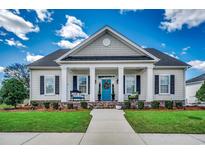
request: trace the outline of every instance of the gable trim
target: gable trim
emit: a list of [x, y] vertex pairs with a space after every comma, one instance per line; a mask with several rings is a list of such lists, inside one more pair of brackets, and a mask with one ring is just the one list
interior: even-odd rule
[[94, 34], [92, 35], [88, 38], [72, 49], [68, 52], [66, 53], [56, 60], [57, 63], [63, 62], [62, 59], [63, 59], [69, 55], [74, 52], [81, 47], [87, 44], [91, 41], [97, 37], [101, 34], [102, 34], [107, 30], [109, 31], [121, 39], [126, 42], [133, 47], [137, 49], [143, 53], [149, 56], [155, 60], [152, 61], [159, 61], [159, 58], [156, 57], [148, 52], [144, 49], [139, 46], [135, 43], [131, 41], [121, 34], [117, 32], [111, 28], [107, 26], [106, 26]]

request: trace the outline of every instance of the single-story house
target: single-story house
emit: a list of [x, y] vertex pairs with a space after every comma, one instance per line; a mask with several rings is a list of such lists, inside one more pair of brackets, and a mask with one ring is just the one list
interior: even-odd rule
[[189, 66], [189, 65], [164, 53], [152, 48], [144, 48], [131, 41], [120, 33], [108, 26], [105, 26], [75, 47], [70, 50], [66, 49], [60, 49], [34, 62], [29, 65], [30, 71], [30, 100], [34, 101], [54, 100], [58, 100], [64, 103], [77, 99], [83, 99], [90, 102], [101, 101], [105, 102], [110, 101], [122, 102], [128, 99], [128, 96], [136, 92], [139, 94], [139, 99], [148, 102], [155, 100], [174, 100], [185, 101], [185, 72]]
[[188, 104], [197, 103], [198, 101], [196, 97], [195, 98], [196, 93], [200, 88], [204, 82], [205, 80], [205, 73], [203, 74], [198, 76], [190, 79], [186, 81], [186, 103]]

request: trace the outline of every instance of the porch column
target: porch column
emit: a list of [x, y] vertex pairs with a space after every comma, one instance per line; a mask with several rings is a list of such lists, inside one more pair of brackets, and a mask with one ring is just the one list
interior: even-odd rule
[[146, 101], [149, 102], [153, 101], [153, 67], [147, 67], [147, 89], [146, 87], [147, 90]]
[[67, 102], [67, 67], [61, 66], [61, 102]]
[[95, 67], [90, 67], [90, 102], [95, 102]]
[[123, 88], [124, 86], [123, 87], [123, 82], [124, 68], [122, 67], [118, 67], [118, 102], [123, 102], [124, 100]]

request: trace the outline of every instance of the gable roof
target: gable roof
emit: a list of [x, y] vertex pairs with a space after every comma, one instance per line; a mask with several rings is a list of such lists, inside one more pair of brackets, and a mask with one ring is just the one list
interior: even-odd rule
[[145, 50], [149, 52], [151, 54], [155, 56], [160, 59], [159, 61], [154, 64], [157, 66], [178, 66], [191, 67], [191, 66], [184, 62], [180, 60], [170, 56], [156, 49], [152, 48], [145, 48]]
[[110, 27], [108, 26], [106, 26], [104, 27], [92, 35], [75, 47], [65, 54], [60, 57], [55, 61], [59, 63], [65, 60], [66, 58], [66, 57], [75, 52], [76, 52], [80, 51], [78, 50], [84, 47], [95, 40], [97, 38], [101, 36], [105, 33], [108, 32], [117, 38], [131, 47], [137, 50], [138, 50], [147, 56], [151, 58], [152, 58], [153, 61], [158, 61], [159, 59], [145, 50], [135, 43], [131, 41], [120, 33], [116, 31]]
[[186, 81], [187, 84], [195, 82], [205, 81], [205, 73], [203, 74], [198, 76], [190, 79]]
[[34, 63], [29, 64], [28, 67], [36, 67], [34, 66], [39, 67], [55, 67], [60, 65], [58, 64], [57, 64], [55, 60], [69, 51], [69, 49], [60, 49], [56, 51], [51, 53], [48, 55], [38, 60], [33, 62]]

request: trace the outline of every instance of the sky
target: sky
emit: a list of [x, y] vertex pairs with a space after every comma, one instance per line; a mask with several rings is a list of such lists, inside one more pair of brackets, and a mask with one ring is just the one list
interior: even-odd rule
[[155, 48], [189, 64], [193, 66], [186, 73], [186, 79], [189, 79], [205, 72], [205, 10], [119, 10], [115, 10], [0, 10], [0, 81], [3, 81], [3, 71], [5, 67], [14, 63], [23, 63], [27, 64], [39, 59], [56, 50], [62, 48], [72, 48], [107, 24], [121, 33], [134, 42], [143, 47]]

